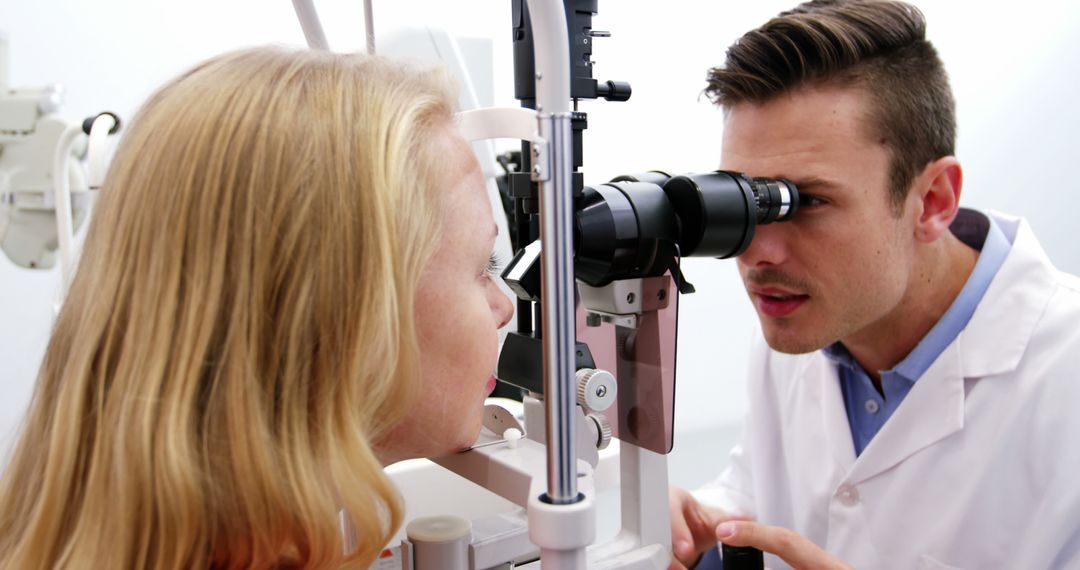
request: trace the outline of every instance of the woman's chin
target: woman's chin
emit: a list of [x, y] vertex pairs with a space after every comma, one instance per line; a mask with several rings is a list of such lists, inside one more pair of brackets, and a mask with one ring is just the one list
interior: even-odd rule
[[458, 442], [457, 452], [465, 451], [473, 447], [479, 438], [482, 426], [482, 420], [479, 414], [468, 430], [463, 430], [463, 435]]
[[470, 416], [462, 422], [449, 426], [427, 426], [425, 430], [413, 429], [399, 431], [390, 438], [375, 445], [375, 452], [384, 466], [404, 460], [418, 458], [432, 458], [454, 454], [470, 449], [476, 442], [480, 435], [482, 425], [483, 409], [481, 405], [474, 410], [470, 410]]

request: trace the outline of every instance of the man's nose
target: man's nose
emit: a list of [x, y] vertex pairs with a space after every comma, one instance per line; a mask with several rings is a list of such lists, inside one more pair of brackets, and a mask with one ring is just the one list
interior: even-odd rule
[[787, 260], [788, 254], [787, 236], [789, 232], [784, 228], [784, 224], [759, 225], [749, 246], [738, 258], [740, 263], [747, 267], [764, 267], [781, 265]]

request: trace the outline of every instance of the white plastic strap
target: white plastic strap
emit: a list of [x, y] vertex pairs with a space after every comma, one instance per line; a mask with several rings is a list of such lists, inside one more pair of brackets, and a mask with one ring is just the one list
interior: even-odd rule
[[530, 109], [517, 107], [505, 108], [491, 107], [459, 112], [456, 117], [460, 132], [466, 140], [471, 141], [500, 138], [518, 139], [538, 143], [545, 142], [538, 132], [537, 116], [536, 111]]
[[91, 189], [98, 189], [103, 184], [108, 165], [107, 139], [110, 131], [116, 126], [116, 121], [112, 116], [106, 113], [102, 113], [93, 121], [89, 135], [87, 155], [87, 164], [88, 184]]

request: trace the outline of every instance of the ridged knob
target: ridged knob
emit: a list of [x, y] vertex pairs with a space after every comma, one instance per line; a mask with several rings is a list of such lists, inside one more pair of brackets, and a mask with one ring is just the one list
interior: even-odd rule
[[584, 368], [576, 372], [577, 388], [577, 401], [588, 411], [600, 412], [605, 410], [615, 403], [617, 395], [617, 385], [614, 376], [607, 371], [596, 369]]
[[612, 429], [609, 421], [606, 416], [599, 414], [589, 414], [587, 417], [595, 423], [597, 430], [597, 449], [601, 450], [606, 448], [609, 444], [612, 438]]

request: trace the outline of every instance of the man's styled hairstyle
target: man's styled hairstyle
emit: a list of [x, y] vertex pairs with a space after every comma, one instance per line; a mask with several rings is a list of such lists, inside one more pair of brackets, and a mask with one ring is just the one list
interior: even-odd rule
[[830, 85], [860, 87], [871, 95], [870, 126], [868, 134], [891, 150], [890, 191], [892, 204], [899, 209], [915, 176], [932, 160], [954, 154], [956, 125], [954, 102], [945, 71], [933, 45], [925, 38], [926, 19], [916, 7], [897, 1], [853, 0], [811, 0], [777, 16], [759, 28], [749, 32], [727, 49], [725, 66], [710, 69], [705, 93], [715, 103], [727, 109], [743, 102], [761, 103], [804, 86]]

